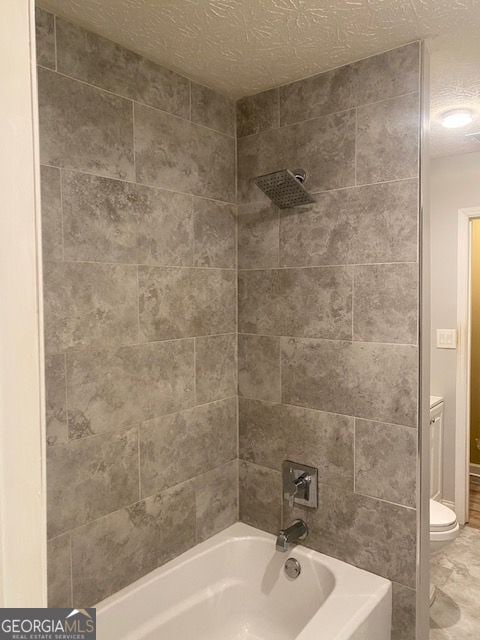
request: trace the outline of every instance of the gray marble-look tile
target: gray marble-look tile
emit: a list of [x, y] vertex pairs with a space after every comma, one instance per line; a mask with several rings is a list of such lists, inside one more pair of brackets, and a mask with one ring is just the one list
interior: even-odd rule
[[275, 88], [250, 96], [244, 97], [237, 101], [236, 108], [237, 134], [239, 138], [277, 127], [279, 126], [279, 90]]
[[141, 338], [146, 341], [163, 340], [185, 337], [227, 333], [234, 332], [236, 327], [236, 291], [234, 270], [210, 269], [158, 268], [140, 266], [139, 271], [139, 306]]
[[47, 166], [41, 166], [41, 209], [42, 231], [42, 255], [44, 260], [63, 260], [63, 231], [62, 208], [61, 181], [60, 170], [56, 168]]
[[137, 180], [142, 183], [169, 189], [217, 199], [233, 203], [235, 199], [235, 140], [231, 137], [184, 120], [158, 110], [135, 104], [135, 153]]
[[112, 179], [65, 171], [62, 180], [64, 222], [65, 256], [66, 260], [75, 260], [135, 263], [170, 266], [191, 266], [193, 261], [193, 241], [192, 200], [190, 196], [183, 195]]
[[261, 202], [241, 206], [238, 210], [238, 269], [275, 267], [279, 266], [279, 211], [274, 205]]
[[105, 346], [136, 342], [138, 335], [137, 285], [137, 269], [133, 266], [85, 263], [56, 263], [45, 263], [44, 274], [45, 340], [47, 353], [53, 353], [71, 348], [82, 348], [92, 346]]
[[385, 265], [377, 265], [359, 266], [354, 268], [353, 336], [354, 340], [411, 344], [417, 344], [418, 306], [418, 274], [419, 266], [415, 264], [389, 264]]
[[350, 491], [320, 483], [319, 488], [319, 510], [305, 510], [305, 517], [310, 533], [304, 544], [316, 550], [415, 589], [416, 579], [416, 511], [356, 494]]
[[232, 100], [205, 86], [193, 83], [191, 85], [191, 118], [193, 122], [206, 126], [231, 136], [235, 135], [235, 106]]
[[255, 184], [253, 179], [258, 176], [280, 170], [302, 168], [307, 172], [306, 188], [313, 192], [355, 185], [355, 110], [344, 112], [319, 118], [298, 124], [267, 131], [238, 140], [238, 194], [239, 202], [266, 201], [266, 197]]
[[280, 472], [243, 461], [239, 461], [239, 513], [240, 521], [271, 533], [277, 534], [281, 526], [282, 481]]
[[197, 542], [203, 541], [236, 522], [238, 518], [238, 460], [234, 460], [195, 478], [196, 512]]
[[336, 341], [316, 339], [281, 338], [282, 364], [282, 402], [297, 405], [384, 422], [415, 427], [417, 423], [417, 406], [418, 352], [415, 346]]
[[362, 494], [379, 498], [402, 505], [415, 508], [416, 504], [416, 472], [417, 430], [399, 425], [392, 425], [364, 420], [356, 418], [355, 423], [355, 492]]
[[184, 483], [159, 495], [153, 496], [117, 511], [75, 530], [72, 535], [73, 598], [75, 603], [81, 603], [83, 607], [93, 605], [195, 545], [195, 494], [191, 483]]
[[237, 452], [237, 410], [235, 397], [159, 418], [142, 424], [140, 428], [140, 477], [142, 497], [148, 496], [206, 472], [236, 458]]
[[392, 640], [415, 640], [416, 636], [415, 624], [416, 622], [416, 593], [414, 589], [409, 588], [397, 583], [393, 583], [393, 591], [392, 598], [393, 602], [392, 621]]
[[126, 97], [169, 112], [185, 118], [189, 118], [189, 80], [113, 42], [57, 17], [57, 47], [58, 71], [64, 74]]
[[419, 96], [416, 92], [405, 96], [382, 101], [358, 108], [357, 113], [356, 177], [358, 185], [414, 177], [418, 175], [419, 152], [420, 110]]
[[145, 420], [194, 406], [194, 350], [193, 339], [121, 347], [113, 350], [90, 350], [67, 354], [67, 379], [68, 419], [70, 438], [79, 438], [89, 435], [109, 431], [117, 431]]
[[356, 106], [354, 90], [354, 75], [353, 65], [345, 65], [314, 76], [309, 77], [280, 87], [280, 117], [282, 126], [350, 109]]
[[458, 537], [453, 544], [448, 546], [442, 551], [434, 556], [432, 560], [432, 564], [439, 565], [449, 570], [452, 569], [458, 579], [462, 580], [466, 583], [480, 580], [480, 530], [468, 526], [462, 528]]
[[480, 530], [466, 526], [462, 528], [457, 539], [431, 558], [432, 580], [437, 587], [435, 600], [430, 609], [430, 639], [435, 640], [477, 640], [478, 634], [479, 607], [478, 600], [478, 582], [480, 575]]
[[354, 74], [354, 81], [355, 103], [357, 105], [373, 102], [418, 91], [420, 82], [420, 42], [417, 41], [359, 61], [353, 64]]
[[37, 64], [54, 70], [56, 65], [55, 38], [55, 20], [54, 15], [36, 6], [35, 9], [35, 22], [36, 46]]
[[40, 156], [42, 164], [52, 165], [62, 168], [73, 169], [121, 179], [134, 179], [133, 128], [133, 109], [132, 102], [48, 70], [39, 68], [38, 75], [40, 136]]
[[210, 200], [195, 198], [193, 204], [194, 250], [194, 266], [201, 267], [235, 268], [236, 264], [236, 206]]
[[280, 364], [280, 339], [276, 337], [239, 334], [238, 339], [238, 387], [239, 395], [250, 398], [274, 402], [280, 402], [281, 398]]
[[352, 273], [349, 267], [319, 267], [312, 268], [239, 271], [238, 284], [238, 320], [240, 332], [274, 335], [309, 337], [319, 337], [333, 339], [352, 339]]
[[49, 447], [47, 451], [47, 510], [48, 536], [53, 537], [82, 525], [110, 512], [139, 500], [138, 463], [138, 430], [134, 428], [117, 434], [105, 434], [90, 438], [85, 438]]
[[70, 536], [67, 534], [48, 540], [47, 547], [47, 572], [48, 594], [48, 607], [61, 608], [68, 608], [73, 606], [72, 600], [71, 577], [71, 557]]
[[46, 435], [48, 445], [52, 445], [68, 441], [68, 436], [66, 402], [66, 370], [65, 353], [45, 357], [45, 371]]
[[200, 337], [195, 339], [195, 364], [196, 386], [196, 402], [201, 404], [237, 395], [237, 334], [228, 334], [223, 335]]
[[280, 471], [283, 460], [289, 459], [318, 468], [319, 481], [336, 486], [353, 489], [353, 466], [354, 418], [280, 404], [267, 403], [244, 398], [239, 398], [239, 456], [244, 460]]
[[282, 125], [301, 121], [349, 109], [367, 103], [402, 95], [419, 90], [419, 43], [415, 42], [411, 44], [374, 56], [280, 87], [280, 112]]
[[417, 236], [418, 212], [417, 179], [340, 190], [316, 195], [316, 204], [300, 209], [283, 210], [280, 221], [280, 266], [350, 264], [398, 262], [413, 262], [417, 260]]
[[444, 566], [441, 562], [438, 561], [438, 556], [432, 556], [430, 563], [430, 582], [437, 587], [442, 588], [448, 581], [452, 574], [454, 570], [452, 565], [448, 566]]

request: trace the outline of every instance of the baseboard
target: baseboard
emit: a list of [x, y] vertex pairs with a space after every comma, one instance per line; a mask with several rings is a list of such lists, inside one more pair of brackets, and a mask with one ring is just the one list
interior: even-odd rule
[[480, 464], [470, 463], [469, 470], [470, 475], [480, 476]]

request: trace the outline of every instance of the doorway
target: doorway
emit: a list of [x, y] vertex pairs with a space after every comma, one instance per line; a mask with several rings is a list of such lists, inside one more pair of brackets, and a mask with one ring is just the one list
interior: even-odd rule
[[480, 265], [480, 219], [475, 218], [470, 221], [471, 240], [470, 271], [471, 283], [470, 287], [471, 311], [470, 334], [470, 383], [469, 387], [470, 401], [469, 432], [469, 453], [468, 512], [468, 523], [472, 528], [480, 529]]
[[458, 326], [457, 395], [455, 493], [455, 504], [459, 522], [480, 529], [480, 395], [478, 391], [480, 387], [480, 208], [460, 209], [458, 223], [458, 280], [457, 284]]

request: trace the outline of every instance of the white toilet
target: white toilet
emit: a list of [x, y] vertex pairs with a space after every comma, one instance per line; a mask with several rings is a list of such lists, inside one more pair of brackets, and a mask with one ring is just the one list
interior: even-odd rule
[[[454, 541], [459, 533], [459, 525], [457, 521], [456, 515], [453, 510], [437, 501], [430, 499], [430, 555], [432, 556]], [[435, 599], [436, 591], [435, 587], [431, 582], [430, 589], [430, 605], [432, 605]]]
[[[430, 554], [434, 555], [456, 539], [459, 533], [459, 525], [454, 511], [440, 502], [442, 493], [442, 451], [443, 429], [443, 398], [431, 396], [430, 423], [431, 469], [430, 530]], [[435, 587], [431, 584], [430, 593], [430, 604], [432, 604], [435, 597]]]
[[459, 525], [457, 521], [456, 515], [453, 510], [437, 501], [430, 499], [430, 551], [431, 555], [437, 553], [446, 546], [455, 540], [459, 532]]

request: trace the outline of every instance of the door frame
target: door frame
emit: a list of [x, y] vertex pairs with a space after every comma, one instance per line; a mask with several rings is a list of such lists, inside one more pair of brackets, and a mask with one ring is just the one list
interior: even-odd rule
[[40, 177], [35, 38], [35, 0], [0, 0], [0, 74], [2, 78], [2, 99], [0, 103], [0, 189], [1, 212], [0, 221], [0, 572], [0, 607], [43, 607], [47, 606], [45, 463], [45, 418], [40, 202]]
[[471, 221], [480, 217], [480, 206], [459, 209], [458, 214], [457, 274], [457, 329], [458, 333], [457, 350], [456, 385], [456, 418], [455, 441], [455, 510], [460, 525], [464, 525], [468, 520], [470, 438], [470, 366], [471, 356], [470, 352], [471, 332]]

